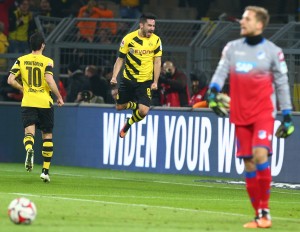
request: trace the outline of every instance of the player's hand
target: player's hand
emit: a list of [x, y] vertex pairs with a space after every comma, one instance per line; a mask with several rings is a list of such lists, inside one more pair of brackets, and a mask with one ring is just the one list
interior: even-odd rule
[[57, 101], [58, 106], [63, 106], [64, 104], [64, 102], [62, 98], [58, 98]]
[[156, 82], [153, 82], [151, 86], [151, 90], [157, 90], [158, 89], [157, 84]]
[[222, 93], [218, 93], [218, 92], [215, 88], [211, 88], [210, 90], [209, 88], [207, 100], [209, 108], [210, 108], [219, 116], [224, 117], [228, 115], [230, 103], [230, 97]]
[[284, 118], [281, 124], [278, 128], [275, 134], [277, 138], [286, 138], [291, 135], [294, 131], [295, 130], [294, 125], [292, 121], [291, 115], [289, 114], [285, 115], [282, 117]]
[[110, 82], [110, 83], [112, 87], [113, 88], [117, 86], [117, 79], [116, 78], [112, 78]]

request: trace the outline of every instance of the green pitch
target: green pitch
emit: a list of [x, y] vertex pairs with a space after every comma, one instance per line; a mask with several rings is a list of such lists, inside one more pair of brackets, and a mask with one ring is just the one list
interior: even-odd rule
[[[213, 178], [183, 175], [167, 175], [107, 170], [73, 167], [51, 166], [51, 182], [47, 184], [42, 182], [39, 178], [41, 167], [36, 165], [31, 173], [26, 172], [23, 164], [6, 164], [0, 163], [0, 232], [78, 232], [120, 231], [125, 232], [159, 231], [166, 232], [189, 231], [247, 231], [241, 226], [253, 218], [253, 213], [243, 185], [215, 183]], [[270, 202], [273, 221], [273, 227], [270, 231], [299, 231], [300, 225], [300, 190], [273, 188]], [[30, 199], [36, 204], [38, 212], [36, 220], [30, 226], [20, 225], [15, 225], [8, 219], [7, 208], [11, 200], [19, 196], [24, 196]]]

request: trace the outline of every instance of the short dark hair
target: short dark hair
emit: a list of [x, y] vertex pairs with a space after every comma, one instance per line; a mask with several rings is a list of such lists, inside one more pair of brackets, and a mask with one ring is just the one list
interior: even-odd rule
[[30, 46], [33, 51], [37, 51], [41, 49], [43, 43], [45, 43], [44, 37], [43, 36], [41, 32], [37, 32], [33, 34], [32, 34], [30, 38]]
[[140, 23], [144, 23], [147, 22], [148, 19], [153, 19], [154, 21], [157, 17], [157, 16], [151, 13], [143, 13], [140, 17]]

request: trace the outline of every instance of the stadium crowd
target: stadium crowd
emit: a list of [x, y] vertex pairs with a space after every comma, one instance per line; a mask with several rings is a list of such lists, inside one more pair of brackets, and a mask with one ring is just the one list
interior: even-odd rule
[[[101, 18], [138, 18], [143, 10], [145, 6], [152, 6], [157, 0], [113, 0], [109, 1], [95, 0], [0, 0], [0, 53], [17, 54], [29, 52], [28, 39], [37, 29], [34, 18], [37, 16], [44, 16], [62, 18], [67, 17], [90, 18], [94, 19]], [[126, 33], [126, 24], [111, 22], [102, 22], [98, 24], [94, 21], [79, 21], [77, 25], [77, 41], [86, 41], [92, 43], [111, 44], [115, 42], [113, 38], [118, 38]], [[76, 58], [76, 63], [85, 64], [78, 67], [86, 78], [84, 71], [88, 66], [95, 65], [97, 70], [97, 74], [101, 80], [106, 80], [108, 88], [112, 72], [113, 60], [110, 58], [116, 56], [117, 50], [115, 53], [103, 54], [102, 63], [106, 64], [104, 68], [95, 63], [90, 58], [88, 62], [81, 62], [86, 58], [86, 54], [78, 48], [73, 51]], [[202, 75], [198, 77], [193, 76], [187, 77], [183, 74], [185, 77], [182, 90], [186, 91], [184, 103], [179, 103], [175, 106], [179, 106], [208, 107], [204, 104], [195, 104], [195, 100], [198, 99], [205, 101], [206, 86], [200, 86], [203, 90], [197, 97], [193, 96], [197, 90], [197, 85], [203, 85], [207, 78]], [[220, 1], [214, 0], [197, 1], [193, 0], [176, 0], [173, 5], [168, 7], [185, 7], [197, 9], [196, 19], [200, 19], [207, 16], [212, 12], [213, 6], [220, 5]], [[7, 101], [20, 101], [23, 96], [6, 84], [7, 72], [13, 64], [2, 58], [0, 60], [1, 83], [0, 88], [0, 100]], [[170, 99], [170, 94], [165, 94], [172, 92], [174, 85], [169, 83], [176, 83], [176, 80], [161, 78], [159, 89], [153, 96], [153, 105], [172, 106], [165, 100]], [[77, 96], [81, 91], [75, 93], [76, 97], [67, 97], [68, 91], [66, 91], [71, 88], [65, 79], [58, 83], [62, 94], [67, 102], [71, 102], [78, 101]], [[241, 11], [245, 5], [254, 4], [258, 5], [264, 3], [253, 0], [243, 0], [238, 3]], [[284, 1], [279, 1], [278, 6], [278, 13], [285, 11], [287, 7]], [[105, 96], [101, 96], [105, 103], [114, 103], [113, 99], [105, 94]], [[180, 91], [175, 87], [175, 95], [182, 95]], [[51, 30], [51, 25], [43, 25], [44, 29]], [[72, 65], [73, 61], [67, 60], [67, 66]], [[166, 77], [163, 68], [161, 77]], [[111, 9], [114, 4], [117, 8]], [[169, 5], [169, 0], [164, 3]], [[191, 84], [186, 87], [186, 83]], [[110, 66], [110, 70], [106, 69]], [[74, 99], [69, 101], [66, 99]]]

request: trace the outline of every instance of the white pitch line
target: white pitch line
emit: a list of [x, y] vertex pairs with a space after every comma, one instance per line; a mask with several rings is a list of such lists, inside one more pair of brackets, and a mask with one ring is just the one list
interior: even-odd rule
[[[94, 200], [75, 198], [60, 197], [54, 196], [48, 196], [31, 194], [23, 193], [8, 193], [6, 194], [16, 195], [20, 195], [30, 197], [35, 197], [42, 198], [40, 197], [49, 198], [60, 200], [64, 200], [75, 201], [83, 202], [98, 203], [110, 205], [118, 205], [134, 207], [151, 208], [163, 209], [170, 210], [174, 211], [175, 210], [187, 212], [206, 213], [221, 215], [233, 216], [240, 217], [249, 217], [249, 215], [234, 213], [230, 213], [221, 211], [217, 211], [201, 210], [195, 209], [181, 208], [166, 206], [160, 206], [141, 204], [135, 204], [125, 203], [106, 201]], [[300, 223], [300, 219], [287, 218], [279, 217], [272, 217], [273, 219], [280, 220], [296, 222]]]
[[[53, 172], [54, 175], [69, 176], [73, 177], [92, 178], [98, 179], [113, 180], [122, 180], [127, 181], [142, 182], [147, 183], [145, 182], [154, 183], [165, 184], [176, 185], [189, 186], [200, 187], [211, 188], [228, 189], [241, 190], [245, 190], [244, 186], [240, 188], [238, 187], [232, 187], [232, 185], [227, 187], [221, 186], [216, 185], [219, 184], [227, 184], [225, 183], [219, 183], [215, 182], [214, 185], [208, 185], [194, 184], [175, 182], [162, 181], [148, 180], [143, 180], [126, 178], [116, 177], [95, 176], [89, 176], [77, 174], [67, 173], [62, 173], [56, 172], [58, 173]], [[271, 192], [281, 194], [296, 195], [300, 195], [300, 192], [283, 192], [279, 191], [274, 188], [272, 188]], [[15, 170], [2, 170], [0, 171], [14, 172], [15, 174]], [[289, 190], [294, 190], [292, 189], [286, 189]]]

